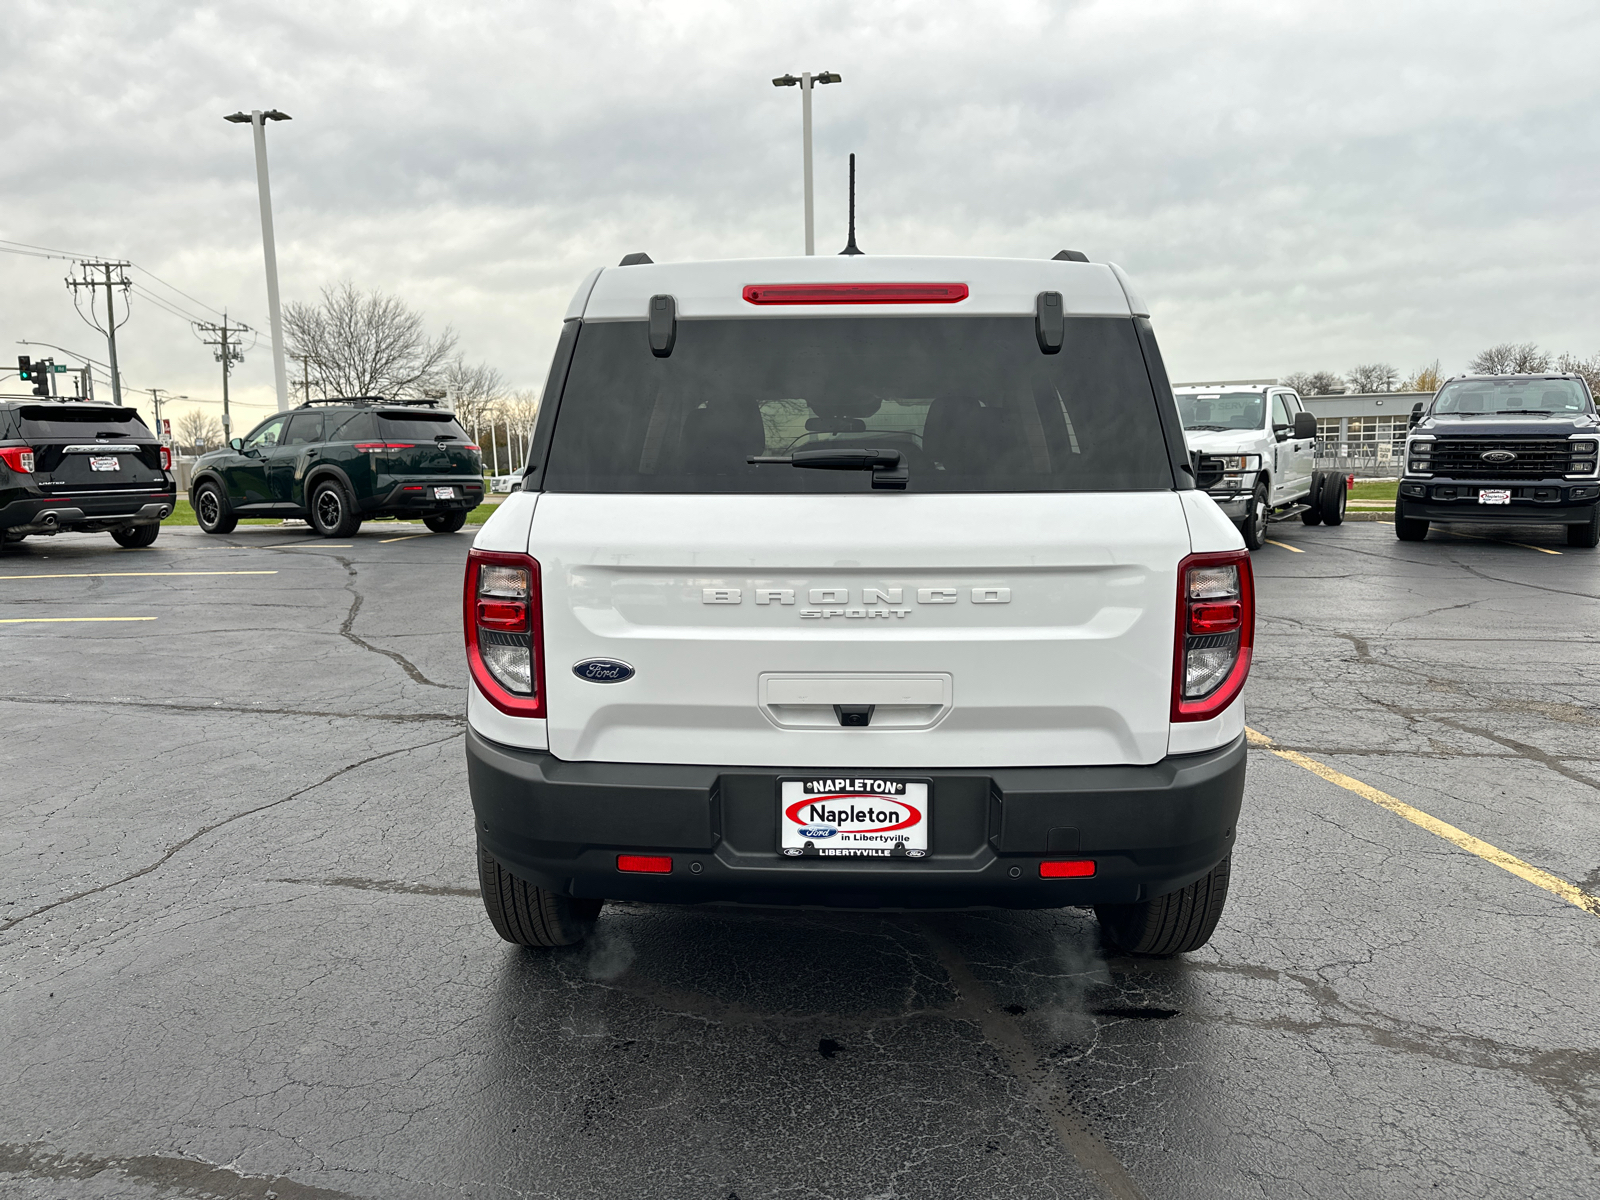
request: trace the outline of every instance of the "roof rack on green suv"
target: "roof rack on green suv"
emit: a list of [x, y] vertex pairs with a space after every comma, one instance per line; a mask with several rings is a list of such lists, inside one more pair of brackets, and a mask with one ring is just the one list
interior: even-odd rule
[[313, 399], [289, 412], [274, 414], [241, 438], [196, 460], [189, 491], [199, 525], [206, 533], [229, 534], [243, 516], [303, 518], [323, 537], [349, 537], [365, 519], [421, 519], [433, 532], [457, 532], [484, 496], [481, 452], [451, 412], [430, 399], [400, 400], [381, 397], [341, 397]]

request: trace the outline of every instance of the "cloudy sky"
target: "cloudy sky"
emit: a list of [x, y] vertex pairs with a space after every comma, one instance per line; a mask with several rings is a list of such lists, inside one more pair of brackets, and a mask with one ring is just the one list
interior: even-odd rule
[[[255, 6], [151, 0], [8, 0], [3, 37], [6, 109], [0, 239], [132, 260], [147, 291], [196, 316], [220, 309], [267, 328], [251, 136], [220, 117], [239, 108], [278, 107], [294, 117], [269, 132], [283, 296], [303, 300], [341, 279], [399, 294], [519, 386], [539, 386], [566, 302], [584, 272], [642, 248], [659, 260], [800, 253], [799, 92], [769, 84], [784, 71], [837, 70], [845, 81], [815, 94], [819, 251], [843, 246], [846, 154], [860, 155], [859, 240], [867, 252], [1047, 256], [1066, 246], [1123, 264], [1147, 294], [1175, 377], [1264, 376], [1386, 359], [1407, 373], [1437, 357], [1448, 374], [1490, 342], [1532, 339], [1552, 349], [1599, 353], [1600, 5], [1588, 2], [1133, 0], [1078, 2], [555, 2], [282, 0]], [[139, 295], [118, 341], [127, 384], [183, 392], [219, 411], [220, 369], [181, 317]], [[0, 253], [0, 325], [7, 339], [52, 342], [104, 359], [104, 340], [80, 322], [62, 280], [71, 262]], [[264, 338], [235, 376], [240, 426], [271, 409], [271, 360]]]

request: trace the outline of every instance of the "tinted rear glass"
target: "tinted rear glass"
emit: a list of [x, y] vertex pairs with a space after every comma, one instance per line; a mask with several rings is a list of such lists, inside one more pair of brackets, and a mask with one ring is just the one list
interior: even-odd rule
[[92, 438], [102, 434], [112, 437], [151, 438], [151, 434], [134, 409], [94, 405], [68, 406], [32, 405], [19, 409], [20, 436], [26, 438]]
[[1032, 317], [883, 317], [680, 321], [670, 357], [652, 355], [643, 322], [601, 323], [582, 328], [557, 416], [544, 487], [553, 491], [624, 492], [856, 493], [870, 490], [870, 473], [746, 464], [747, 457], [846, 447], [899, 449], [909, 462], [910, 492], [1111, 491], [1169, 489], [1173, 483], [1152, 389], [1131, 319], [1072, 318], [1059, 354], [1040, 353]]
[[412, 412], [386, 412], [378, 415], [383, 437], [399, 440], [405, 439], [431, 441], [443, 436], [458, 440], [470, 440], [452, 413], [424, 410]]

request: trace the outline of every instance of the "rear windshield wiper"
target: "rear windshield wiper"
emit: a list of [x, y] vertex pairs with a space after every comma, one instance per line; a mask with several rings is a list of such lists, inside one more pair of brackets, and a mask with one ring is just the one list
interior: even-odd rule
[[777, 456], [750, 456], [746, 462], [758, 465], [790, 465], [796, 467], [831, 470], [863, 470], [871, 472], [871, 488], [883, 490], [905, 490], [909, 480], [908, 467], [901, 451], [893, 449], [856, 449], [826, 449], [799, 451], [791, 455]]

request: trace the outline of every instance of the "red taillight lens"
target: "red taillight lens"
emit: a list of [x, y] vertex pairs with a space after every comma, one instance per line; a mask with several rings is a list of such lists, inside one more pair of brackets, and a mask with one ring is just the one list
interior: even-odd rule
[[954, 303], [966, 299], [970, 292], [965, 283], [928, 284], [918, 283], [842, 284], [769, 285], [746, 285], [742, 293], [745, 301], [759, 305]]
[[16, 446], [0, 447], [0, 457], [12, 471], [27, 474], [32, 474], [35, 468], [35, 454], [31, 448]]
[[1237, 698], [1249, 674], [1254, 632], [1254, 591], [1250, 557], [1243, 551], [1188, 555], [1179, 565], [1173, 689], [1170, 719], [1175, 722], [1203, 721], [1218, 715]]
[[617, 869], [622, 872], [641, 873], [670, 873], [672, 869], [672, 859], [668, 856], [640, 855], [621, 854], [617, 859]]
[[542, 630], [539, 563], [525, 554], [470, 550], [464, 584], [464, 630], [470, 672], [481, 693], [502, 712], [521, 717], [545, 717]]
[[1039, 866], [1039, 876], [1046, 878], [1082, 878], [1094, 876], [1097, 864], [1092, 860], [1042, 861]]
[[172, 464], [171, 448], [162, 445], [159, 449], [159, 466], [162, 471], [170, 471]]

